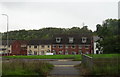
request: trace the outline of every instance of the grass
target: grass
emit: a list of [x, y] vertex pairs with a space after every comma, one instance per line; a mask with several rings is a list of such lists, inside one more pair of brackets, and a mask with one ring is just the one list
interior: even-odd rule
[[3, 56], [3, 58], [13, 58], [18, 59], [16, 58], [21, 59], [74, 59], [75, 61], [80, 60], [81, 60], [81, 55], [32, 55], [28, 56]]
[[93, 66], [91, 70], [88, 66], [85, 65], [87, 64], [82, 64], [77, 66], [81, 68], [81, 73], [82, 71], [83, 75], [91, 75], [94, 76], [92, 75], [99, 76], [107, 77], [105, 76], [110, 77], [108, 76], [113, 77], [119, 76], [120, 70], [120, 59], [119, 61], [120, 57], [120, 54], [87, 54], [92, 57], [93, 57]]
[[5, 76], [23, 76], [34, 75], [38, 75], [44, 77], [48, 74], [48, 73], [53, 67], [54, 66], [50, 64], [42, 61], [37, 61], [33, 60], [35, 61], [31, 61], [17, 60], [11, 60], [8, 62], [4, 62], [3, 60], [2, 69], [2, 75]]
[[94, 58], [116, 58], [120, 57], [120, 54], [87, 54], [90, 56]]

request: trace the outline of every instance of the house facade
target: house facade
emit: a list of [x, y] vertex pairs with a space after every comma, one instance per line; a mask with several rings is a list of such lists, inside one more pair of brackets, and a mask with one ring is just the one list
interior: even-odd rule
[[46, 55], [46, 53], [50, 53], [51, 51], [51, 40], [30, 40], [27, 47], [27, 55]]
[[52, 53], [57, 54], [83, 54], [81, 53], [89, 54], [94, 52], [92, 52], [93, 50], [93, 41], [92, 43], [93, 39], [92, 41], [92, 36], [88, 34], [78, 34], [80, 35], [76, 34], [71, 34], [69, 35], [55, 35], [52, 40], [52, 44], [51, 48], [52, 46], [51, 50], [52, 48]]
[[12, 51], [12, 45], [11, 44], [15, 41], [13, 40], [8, 40], [8, 46], [7, 44], [7, 40], [3, 40], [1, 41], [0, 50], [1, 55], [3, 53], [4, 54], [13, 52]]
[[12, 49], [11, 54], [14, 55], [27, 55], [27, 45], [28, 41], [22, 40], [18, 40], [14, 41], [11, 45], [12, 48], [10, 49]]
[[3, 43], [4, 44], [0, 45], [0, 49], [5, 52], [9, 53], [13, 55], [46, 55], [48, 53], [52, 53], [57, 55], [62, 54], [60, 55], [75, 54], [73, 55], [78, 54], [91, 54], [96, 52], [93, 52], [95, 48], [94, 48], [95, 46], [94, 45], [93, 36], [89, 34], [63, 34], [59, 35], [61, 34], [57, 34], [53, 36], [52, 39], [46, 40], [26, 40], [28, 41], [23, 40], [19, 40], [9, 41], [9, 46], [8, 51], [10, 52], [7, 52], [7, 44], [3, 39]]

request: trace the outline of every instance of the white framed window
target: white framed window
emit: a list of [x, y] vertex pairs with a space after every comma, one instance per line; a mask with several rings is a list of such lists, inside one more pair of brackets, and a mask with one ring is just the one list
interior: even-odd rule
[[56, 37], [56, 42], [59, 43], [61, 42], [61, 37]]
[[88, 49], [89, 49], [90, 46], [89, 45], [85, 45], [85, 48]]
[[82, 49], [82, 45], [79, 45], [79, 49]]
[[53, 44], [53, 48], [56, 48], [58, 46], [54, 45]]
[[42, 45], [41, 48], [44, 48], [46, 46]]
[[37, 48], [37, 45], [35, 45], [34, 48]]
[[73, 43], [74, 38], [73, 37], [69, 37], [69, 43]]
[[70, 46], [73, 48], [75, 48], [75, 45]]
[[59, 45], [59, 48], [63, 48], [63, 45]]
[[69, 48], [69, 45], [66, 45], [65, 48]]
[[86, 43], [87, 41], [87, 37], [82, 37], [82, 43]]

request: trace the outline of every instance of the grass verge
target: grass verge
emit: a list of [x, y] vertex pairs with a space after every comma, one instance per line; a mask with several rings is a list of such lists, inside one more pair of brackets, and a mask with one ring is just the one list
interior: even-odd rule
[[8, 62], [3, 62], [2, 67], [2, 73], [3, 77], [6, 76], [22, 76], [20, 77], [24, 76], [28, 76], [29, 75], [30, 76], [31, 75], [35, 76], [33, 75], [45, 77], [53, 67], [53, 65], [42, 61], [37, 61], [33, 60], [35, 61], [31, 61], [17, 60], [13, 60]]
[[18, 59], [16, 58], [21, 59], [74, 59], [76, 61], [81, 60], [81, 55], [31, 55], [29, 56], [3, 56], [3, 58], [13, 58]]

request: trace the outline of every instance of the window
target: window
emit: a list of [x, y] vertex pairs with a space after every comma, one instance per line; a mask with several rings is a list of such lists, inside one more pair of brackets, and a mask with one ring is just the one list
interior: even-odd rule
[[73, 43], [73, 37], [69, 37], [69, 43]]
[[66, 45], [65, 48], [69, 48], [69, 45]]
[[82, 49], [82, 45], [79, 45], [79, 48]]
[[88, 49], [89, 47], [89, 45], [86, 45], [85, 48]]
[[81, 54], [82, 54], [82, 50], [79, 50], [78, 53]]
[[63, 51], [59, 51], [59, 54], [63, 54]]
[[37, 48], [37, 46], [34, 46], [34, 48]]
[[64, 46], [60, 45], [59, 44], [59, 48], [62, 48]]
[[61, 38], [59, 37], [57, 37], [56, 40], [57, 43], [60, 43], [61, 42]]
[[87, 39], [87, 37], [82, 37], [82, 43], [86, 43]]
[[21, 47], [26, 47], [26, 45], [21, 45]]
[[72, 45], [72, 48], [75, 48], [75, 45]]
[[53, 45], [53, 48], [56, 48], [56, 45]]
[[10, 46], [11, 45], [7, 46], [10, 47]]
[[41, 48], [44, 48], [44, 45], [42, 45]]
[[30, 44], [29, 47], [30, 48], [31, 48]]
[[49, 48], [50, 48], [49, 44], [48, 47]]

